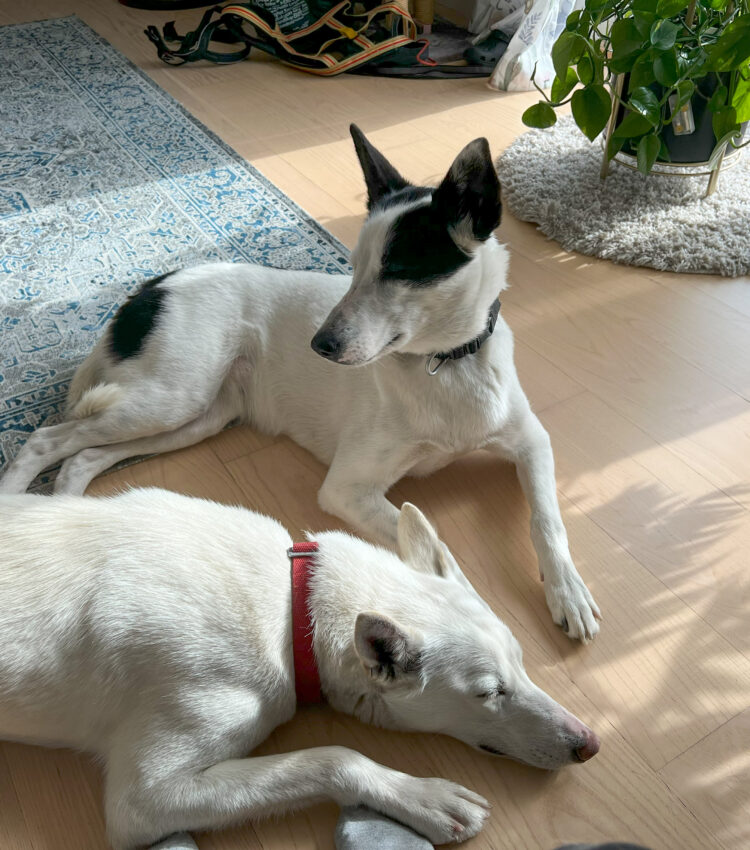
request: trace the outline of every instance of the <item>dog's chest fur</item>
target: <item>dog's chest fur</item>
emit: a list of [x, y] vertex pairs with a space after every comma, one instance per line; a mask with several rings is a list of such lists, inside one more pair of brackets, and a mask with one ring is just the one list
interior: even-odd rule
[[517, 380], [512, 359], [512, 335], [504, 321], [480, 352], [457, 361], [446, 361], [435, 376], [427, 375], [421, 357], [418, 363], [391, 373], [388, 382], [408, 423], [408, 434], [415, 444], [415, 462], [409, 469], [410, 474], [423, 475], [440, 468], [459, 456], [483, 447], [501, 432], [507, 421], [510, 408], [510, 398]]

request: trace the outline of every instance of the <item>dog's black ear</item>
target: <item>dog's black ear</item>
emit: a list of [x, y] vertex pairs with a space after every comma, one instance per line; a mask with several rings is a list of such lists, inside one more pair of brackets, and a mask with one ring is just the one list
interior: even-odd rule
[[363, 665], [370, 675], [384, 683], [395, 681], [404, 681], [407, 677], [416, 678], [421, 670], [421, 661], [420, 640], [415, 636], [409, 634], [388, 617], [375, 612], [363, 612], [358, 615], [355, 624], [355, 649]]
[[366, 138], [360, 129], [356, 125], [350, 124], [350, 131], [363, 172], [368, 192], [368, 210], [372, 208], [381, 198], [388, 194], [405, 188], [410, 185], [396, 170], [388, 161]]
[[455, 229], [455, 235], [459, 241], [485, 241], [500, 223], [501, 213], [500, 182], [493, 164], [488, 141], [484, 138], [479, 138], [468, 144], [457, 156], [443, 181], [433, 194], [432, 207], [438, 211], [448, 225]]

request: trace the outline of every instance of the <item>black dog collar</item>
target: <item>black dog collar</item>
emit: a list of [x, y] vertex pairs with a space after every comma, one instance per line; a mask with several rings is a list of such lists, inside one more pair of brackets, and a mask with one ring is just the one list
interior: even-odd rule
[[448, 360], [458, 360], [470, 354], [475, 354], [492, 334], [494, 330], [501, 305], [500, 299], [496, 299], [491, 306], [486, 327], [482, 333], [468, 342], [447, 352], [440, 352], [429, 356], [426, 362], [426, 370], [429, 376], [435, 375], [441, 366]]

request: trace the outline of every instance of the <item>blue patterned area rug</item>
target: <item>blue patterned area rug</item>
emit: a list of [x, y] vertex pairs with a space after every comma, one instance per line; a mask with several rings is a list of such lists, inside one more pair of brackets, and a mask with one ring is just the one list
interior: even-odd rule
[[122, 301], [142, 280], [205, 260], [248, 261], [276, 267], [348, 273], [347, 251], [328, 233], [78, 18], [71, 17], [0, 28], [0, 317], [0, 470], [16, 453], [32, 430], [60, 420], [69, 379]]

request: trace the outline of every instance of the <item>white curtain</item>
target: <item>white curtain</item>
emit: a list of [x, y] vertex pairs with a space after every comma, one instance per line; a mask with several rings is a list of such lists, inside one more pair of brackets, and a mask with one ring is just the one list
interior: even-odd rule
[[583, 8], [583, 0], [477, 0], [470, 26], [470, 31], [479, 33], [478, 40], [485, 38], [490, 30], [497, 29], [509, 34], [513, 34], [507, 49], [490, 77], [489, 86], [498, 90], [521, 91], [533, 89], [531, 77], [536, 65], [535, 81], [541, 88], [549, 88], [555, 75], [550, 56], [553, 44], [564, 27], [567, 16], [576, 8]]

